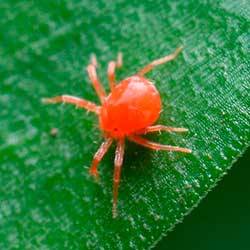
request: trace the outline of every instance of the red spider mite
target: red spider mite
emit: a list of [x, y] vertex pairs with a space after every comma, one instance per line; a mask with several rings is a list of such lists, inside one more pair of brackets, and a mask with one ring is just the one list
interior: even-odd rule
[[68, 103], [95, 113], [98, 116], [100, 129], [103, 133], [105, 139], [94, 156], [89, 172], [93, 176], [97, 179], [98, 175], [97, 167], [100, 162], [114, 141], [117, 143], [114, 162], [113, 189], [113, 217], [117, 216], [117, 208], [118, 190], [122, 165], [124, 156], [125, 144], [125, 138], [142, 146], [155, 150], [176, 151], [186, 153], [191, 153], [190, 149], [167, 145], [163, 145], [155, 143], [143, 138], [141, 135], [153, 132], [167, 131], [168, 132], [185, 132], [189, 130], [183, 128], [169, 127], [162, 125], [153, 125], [159, 117], [161, 110], [161, 100], [160, 95], [153, 83], [144, 76], [147, 73], [152, 70], [155, 66], [163, 64], [176, 58], [183, 48], [178, 48], [175, 52], [162, 58], [153, 61], [135, 74], [123, 80], [117, 85], [115, 78], [115, 70], [122, 66], [122, 55], [119, 53], [116, 61], [109, 62], [107, 72], [111, 92], [107, 95], [97, 76], [96, 70], [97, 66], [96, 56], [92, 56], [90, 64], [87, 67], [88, 76], [102, 104], [99, 106], [91, 102], [74, 96], [65, 95], [42, 99], [44, 103]]

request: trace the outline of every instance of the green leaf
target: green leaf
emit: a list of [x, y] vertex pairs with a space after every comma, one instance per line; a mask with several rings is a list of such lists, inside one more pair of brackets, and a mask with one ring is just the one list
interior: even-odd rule
[[[151, 247], [169, 230], [196, 206], [199, 202], [226, 172], [249, 145], [250, 134], [249, 123], [249, 6], [246, 1], [191, 1], [181, 0], [168, 2], [163, 0], [147, 1], [118, 0], [80, 1], [19, 1], [9, 0], [0, 2], [0, 142], [0, 249], [143, 249]], [[95, 116], [66, 105], [45, 106], [40, 103], [41, 98], [65, 93], [75, 95], [93, 101], [98, 101], [85, 73], [90, 54], [94, 52], [98, 56], [100, 77], [107, 87], [106, 72], [107, 62], [115, 58], [118, 51], [123, 51], [124, 65], [117, 75], [119, 79], [131, 75], [150, 61], [170, 53], [182, 43], [186, 49], [175, 61], [154, 70], [149, 76], [156, 84], [162, 97], [164, 108], [159, 123], [171, 126], [187, 127], [190, 131], [189, 135], [164, 133], [150, 136], [153, 141], [192, 148], [192, 156], [179, 153], [154, 152], [128, 142], [127, 145], [119, 196], [119, 217], [113, 220], [111, 210], [114, 147], [100, 165], [101, 183], [97, 184], [89, 177], [88, 171], [93, 155], [103, 140]], [[59, 134], [55, 137], [50, 135], [51, 128], [57, 128]]]
[[205, 198], [198, 207], [189, 215], [185, 219], [184, 223], [178, 224], [175, 228], [174, 232], [169, 233], [169, 235], [161, 240], [157, 245], [155, 250], [163, 250], [167, 249], [176, 250], [182, 249], [189, 250], [199, 249], [206, 250], [218, 250], [225, 249], [229, 250], [242, 249], [249, 249], [249, 240], [250, 218], [249, 214], [250, 208], [250, 200], [245, 198], [250, 192], [250, 184], [249, 180], [250, 172], [249, 164], [250, 160], [250, 148], [239, 158], [232, 168], [219, 184]]

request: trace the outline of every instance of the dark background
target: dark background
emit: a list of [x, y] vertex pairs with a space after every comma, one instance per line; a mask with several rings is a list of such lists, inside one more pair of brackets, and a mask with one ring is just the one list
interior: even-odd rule
[[184, 219], [184, 222], [176, 226], [174, 231], [169, 233], [167, 237], [163, 238], [158, 244], [155, 249], [157, 250], [166, 249], [175, 250], [179, 249], [192, 250], [225, 250], [223, 249], [232, 250], [246, 250], [250, 249], [250, 179], [249, 181], [250, 175], [250, 149], [248, 149], [243, 156], [237, 161], [229, 172], [217, 186], [214, 190], [210, 192], [206, 198], [201, 203], [191, 214]]

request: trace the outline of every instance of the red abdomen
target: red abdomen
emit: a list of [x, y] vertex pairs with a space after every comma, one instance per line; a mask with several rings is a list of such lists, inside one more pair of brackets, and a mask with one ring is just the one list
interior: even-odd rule
[[117, 138], [132, 134], [133, 133], [153, 124], [158, 118], [161, 110], [161, 99], [159, 93], [156, 88], [148, 79], [138, 76], [132, 76], [120, 82], [114, 89], [106, 99], [104, 103], [101, 108], [100, 119], [100, 126], [102, 130], [103, 130], [112, 136]]

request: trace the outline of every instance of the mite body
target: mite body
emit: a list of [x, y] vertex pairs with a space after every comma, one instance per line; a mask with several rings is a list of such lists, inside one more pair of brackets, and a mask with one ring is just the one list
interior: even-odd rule
[[68, 103], [85, 109], [92, 112], [96, 113], [99, 119], [99, 126], [103, 133], [105, 139], [94, 156], [89, 172], [93, 177], [98, 178], [98, 173], [97, 169], [100, 162], [112, 143], [116, 141], [117, 144], [114, 163], [113, 188], [113, 217], [117, 216], [117, 208], [118, 190], [120, 179], [122, 165], [124, 156], [125, 142], [125, 138], [143, 146], [155, 150], [176, 151], [186, 153], [191, 153], [190, 149], [155, 143], [143, 138], [142, 135], [149, 133], [160, 131], [175, 132], [185, 132], [188, 130], [184, 128], [169, 127], [162, 125], [153, 125], [159, 117], [162, 107], [160, 95], [154, 84], [145, 77], [145, 74], [153, 69], [157, 65], [163, 64], [176, 58], [182, 48], [178, 48], [174, 53], [154, 61], [144, 67], [136, 74], [123, 80], [118, 84], [116, 84], [115, 75], [115, 70], [122, 66], [122, 58], [120, 52], [116, 61], [111, 61], [108, 65], [107, 74], [111, 91], [109, 95], [106, 94], [104, 89], [98, 78], [96, 73], [97, 63], [95, 56], [92, 57], [91, 62], [87, 68], [88, 75], [102, 104], [99, 106], [91, 102], [77, 97], [66, 95], [58, 96], [50, 98], [44, 98], [42, 102], [49, 103]]
[[104, 103], [101, 108], [99, 119], [101, 129], [109, 135], [114, 138], [120, 138], [131, 135], [152, 124], [158, 119], [161, 109], [161, 101], [160, 96], [156, 88], [150, 81], [143, 77], [139, 76], [133, 76], [124, 80], [114, 88]]

